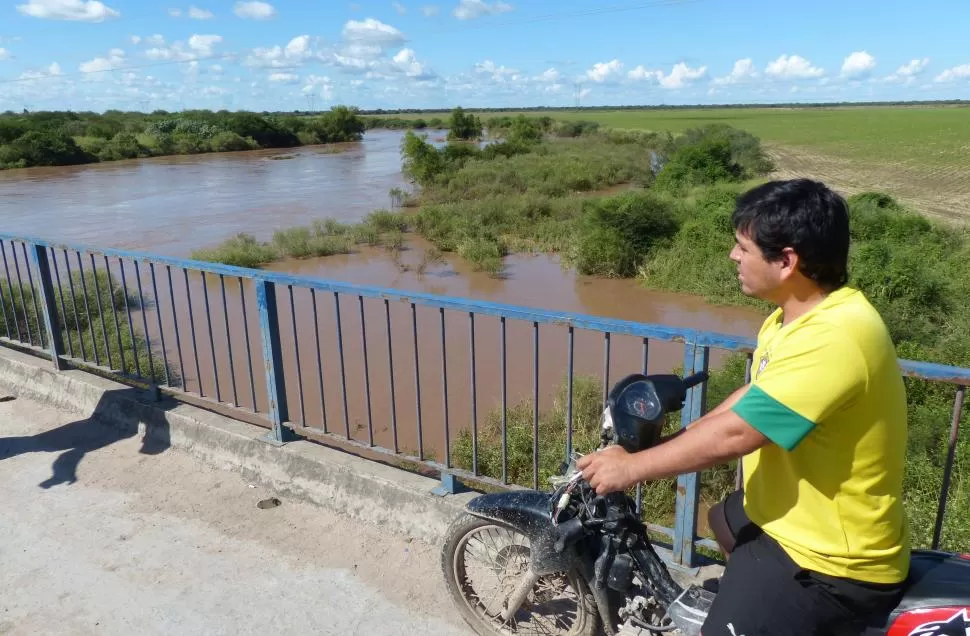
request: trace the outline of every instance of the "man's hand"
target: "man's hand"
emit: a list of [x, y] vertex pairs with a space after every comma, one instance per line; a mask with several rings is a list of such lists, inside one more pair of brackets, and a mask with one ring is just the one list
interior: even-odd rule
[[611, 446], [603, 450], [583, 457], [577, 463], [577, 468], [582, 471], [583, 478], [594, 488], [598, 495], [602, 496], [614, 492], [623, 491], [636, 483], [634, 457], [620, 446]]

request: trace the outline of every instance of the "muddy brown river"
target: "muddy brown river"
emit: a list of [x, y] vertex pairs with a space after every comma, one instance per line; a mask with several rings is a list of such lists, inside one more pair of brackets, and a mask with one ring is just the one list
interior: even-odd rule
[[[0, 232], [182, 257], [242, 231], [267, 240], [275, 230], [330, 217], [354, 223], [376, 208], [390, 207], [389, 189], [405, 185], [399, 155], [401, 132], [371, 131], [360, 144], [164, 158], [61, 168], [40, 168], [0, 172]], [[352, 439], [417, 454], [419, 447], [443, 461], [446, 415], [451, 440], [476, 419], [481, 427], [490, 411], [501, 405], [503, 359], [499, 318], [475, 316], [475, 392], [472, 387], [470, 319], [467, 312], [445, 311], [445, 363], [443, 367], [440, 314], [436, 309], [394, 301], [364, 299], [367, 356], [365, 361], [358, 296], [339, 296], [344, 370], [342, 374], [334, 294], [293, 288], [296, 342], [288, 288], [277, 288], [290, 419], [310, 427], [340, 434], [348, 430]], [[510, 255], [503, 278], [487, 277], [453, 255], [419, 273], [417, 266], [428, 244], [413, 236], [399, 256], [383, 248], [361, 248], [352, 255], [278, 262], [268, 270], [358, 284], [750, 336], [754, 335], [764, 316], [749, 309], [714, 307], [693, 296], [649, 291], [632, 281], [590, 278], [562, 268], [555, 255]], [[220, 400], [265, 412], [266, 400], [254, 287], [243, 285], [247, 318], [244, 324], [238, 280], [225, 279], [227, 314], [223, 313], [220, 278], [190, 273], [188, 288], [181, 270], [172, 269], [174, 292], [169, 296], [166, 267], [156, 267], [159, 302], [144, 315], [132, 313], [137, 331], [146, 323], [156, 356], [163, 354], [157, 319], [161, 318], [167, 362], [183, 372], [187, 390]], [[509, 320], [506, 325], [507, 404], [533, 400], [533, 323]], [[568, 334], [565, 326], [544, 325], [539, 328], [539, 394], [541, 411], [550, 407], [567, 368]], [[603, 381], [604, 335], [575, 330], [574, 372]], [[642, 341], [616, 334], [610, 338], [610, 381], [643, 368]], [[683, 345], [651, 340], [648, 351], [648, 370], [666, 372], [683, 361]], [[145, 263], [140, 270], [144, 295], [152, 296], [152, 281]], [[125, 261], [129, 289], [137, 294], [133, 264]], [[419, 445], [416, 391], [420, 383], [421, 440]], [[417, 319], [417, 374], [412, 320]], [[112, 276], [121, 276], [116, 259], [111, 259]], [[206, 321], [204, 292], [208, 293], [210, 321]], [[387, 347], [390, 323], [392, 364]], [[443, 395], [447, 377], [447, 413]], [[103, 341], [97, 324], [95, 340]], [[67, 275], [61, 259], [58, 272]]]

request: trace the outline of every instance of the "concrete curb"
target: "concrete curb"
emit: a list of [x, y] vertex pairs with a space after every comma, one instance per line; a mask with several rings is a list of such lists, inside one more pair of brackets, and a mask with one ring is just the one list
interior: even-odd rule
[[129, 433], [139, 434], [159, 448], [172, 447], [184, 450], [212, 466], [240, 473], [248, 480], [284, 495], [307, 501], [433, 545], [440, 544], [449, 524], [476, 493], [465, 493], [440, 497], [431, 493], [438, 481], [307, 441], [295, 441], [276, 447], [261, 440], [268, 430], [162, 396], [161, 402], [151, 402], [145, 392], [80, 370], [53, 371], [49, 361], [0, 346], [0, 390], [40, 402]]

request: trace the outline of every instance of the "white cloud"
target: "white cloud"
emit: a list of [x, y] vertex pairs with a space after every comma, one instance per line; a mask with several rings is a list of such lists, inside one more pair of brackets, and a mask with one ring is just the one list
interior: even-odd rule
[[278, 72], [270, 74], [268, 78], [270, 82], [292, 84], [299, 82], [299, 75], [292, 73], [286, 73]]
[[588, 70], [586, 74], [588, 78], [596, 82], [601, 83], [608, 81], [620, 75], [624, 64], [617, 59], [613, 59], [612, 61], [596, 63], [592, 68]]
[[107, 57], [98, 57], [86, 62], [80, 63], [79, 70], [83, 73], [94, 73], [116, 69], [124, 65], [125, 61], [125, 52], [121, 49], [114, 48], [110, 51]]
[[487, 59], [481, 63], [476, 63], [474, 69], [476, 73], [491, 75], [493, 80], [498, 81], [504, 81], [508, 78], [516, 75], [519, 71], [503, 66], [498, 66], [491, 60]]
[[203, 57], [207, 57], [213, 55], [213, 47], [223, 41], [222, 35], [199, 35], [193, 34], [189, 39], [188, 44], [189, 48]]
[[146, 51], [145, 55], [150, 59], [157, 60], [194, 60], [212, 56], [215, 52], [213, 48], [224, 40], [221, 35], [203, 35], [193, 34], [189, 39], [187, 45], [180, 41], [176, 42], [170, 47], [166, 47], [164, 39], [161, 35], [155, 35], [145, 39], [146, 44], [155, 45]]
[[160, 34], [153, 34], [153, 35], [146, 37], [143, 41], [146, 45], [151, 46], [165, 46], [165, 38]]
[[690, 68], [686, 63], [677, 63], [668, 75], [660, 77], [659, 82], [663, 88], [672, 89], [679, 89], [691, 84], [697, 80], [706, 76], [707, 72], [707, 67], [703, 66], [699, 68]]
[[17, 9], [21, 14], [37, 18], [48, 19], [91, 22], [101, 22], [107, 19], [118, 18], [120, 13], [97, 0], [30, 0], [25, 4], [17, 5]]
[[707, 67], [692, 68], [684, 63], [678, 63], [672, 69], [670, 73], [666, 74], [660, 70], [650, 70], [642, 65], [638, 66], [627, 74], [629, 79], [637, 81], [650, 81], [655, 82], [663, 88], [672, 90], [683, 88], [702, 78], [707, 75]]
[[210, 19], [214, 17], [214, 14], [210, 11], [205, 9], [201, 9], [191, 5], [188, 11], [188, 15], [191, 19], [202, 20]]
[[402, 43], [405, 39], [403, 33], [394, 27], [372, 18], [368, 18], [363, 21], [349, 20], [343, 28], [343, 36], [346, 41], [387, 46]]
[[755, 68], [752, 58], [744, 58], [736, 61], [730, 74], [726, 76], [713, 79], [716, 85], [725, 85], [742, 83], [746, 81], [756, 79], [759, 75]]
[[178, 18], [182, 15], [181, 9], [175, 8], [169, 8], [168, 11], [169, 16]]
[[276, 16], [276, 10], [271, 4], [257, 0], [241, 1], [236, 3], [233, 8], [233, 11], [236, 16], [244, 19], [263, 20], [267, 20]]
[[422, 14], [426, 17], [431, 17], [437, 15], [439, 12], [439, 7], [436, 5], [424, 5], [421, 9]]
[[824, 70], [820, 68], [812, 66], [810, 61], [797, 55], [782, 55], [777, 59], [767, 65], [765, 72], [767, 75], [778, 78], [791, 79], [800, 79], [820, 77], [824, 74]]
[[330, 101], [333, 96], [333, 85], [331, 79], [326, 76], [309, 75], [306, 79], [302, 91], [305, 95], [314, 94], [318, 94], [326, 101]]
[[415, 53], [412, 49], [406, 48], [398, 52], [393, 58], [393, 62], [394, 66], [408, 77], [422, 79], [430, 79], [435, 76], [426, 65], [418, 61]]
[[391, 3], [393, 7], [398, 14], [403, 15], [407, 13], [407, 8], [399, 2], [395, 1]]
[[459, 5], [455, 8], [454, 13], [455, 17], [460, 20], [466, 20], [475, 19], [485, 15], [496, 15], [514, 10], [512, 6], [500, 0], [490, 3], [483, 0], [460, 0]]
[[845, 58], [841, 70], [842, 77], [849, 78], [861, 78], [866, 76], [876, 67], [876, 60], [872, 55], [865, 51], [858, 51], [852, 53]]
[[294, 37], [284, 48], [278, 45], [270, 48], [255, 48], [245, 61], [246, 66], [281, 68], [297, 66], [314, 55], [310, 42], [310, 36], [306, 35]]
[[550, 68], [545, 71], [536, 77], [535, 79], [541, 82], [550, 82], [554, 83], [559, 81], [561, 78], [561, 74], [556, 68]]
[[929, 58], [925, 57], [921, 59], [914, 59], [898, 68], [894, 73], [883, 79], [887, 82], [903, 82], [907, 84], [913, 83], [924, 71], [929, 62]]
[[47, 77], [58, 76], [62, 74], [62, 71], [58, 63], [55, 62], [41, 71], [33, 71], [29, 70], [22, 73], [19, 78], [24, 80], [33, 79], [38, 79]]
[[7, 49], [0, 47], [0, 60], [5, 60], [9, 58], [10, 57], [10, 53]]
[[945, 70], [937, 76], [934, 81], [940, 83], [955, 81], [957, 80], [970, 79], [970, 64], [965, 64], [954, 67]]
[[138, 45], [141, 41], [142, 37], [135, 35], [130, 36], [130, 38], [131, 44]]

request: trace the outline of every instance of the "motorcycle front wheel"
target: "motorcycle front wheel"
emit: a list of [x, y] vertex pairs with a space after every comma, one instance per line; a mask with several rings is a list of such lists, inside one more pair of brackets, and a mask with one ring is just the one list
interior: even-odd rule
[[442, 553], [442, 568], [447, 588], [464, 619], [481, 636], [517, 634], [529, 635], [594, 636], [599, 628], [599, 615], [587, 583], [575, 570], [539, 578], [517, 611], [506, 622], [501, 615], [506, 600], [528, 570], [530, 559], [530, 548], [528, 538], [507, 525], [465, 514], [454, 521], [450, 527]]

